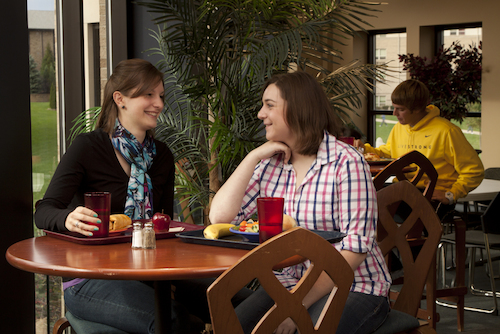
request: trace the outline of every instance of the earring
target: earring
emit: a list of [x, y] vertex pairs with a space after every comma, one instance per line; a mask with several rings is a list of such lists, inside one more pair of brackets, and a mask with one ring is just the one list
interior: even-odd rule
[[123, 105], [120, 107], [123, 109], [125, 109], [125, 106]]

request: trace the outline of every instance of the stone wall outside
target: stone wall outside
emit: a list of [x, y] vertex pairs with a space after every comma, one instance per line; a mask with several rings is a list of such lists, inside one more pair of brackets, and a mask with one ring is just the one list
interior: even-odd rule
[[50, 94], [30, 94], [30, 102], [49, 102], [50, 96]]

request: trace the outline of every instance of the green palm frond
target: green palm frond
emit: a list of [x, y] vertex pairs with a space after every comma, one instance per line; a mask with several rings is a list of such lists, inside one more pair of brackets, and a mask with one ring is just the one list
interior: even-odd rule
[[159, 46], [148, 51], [163, 57], [157, 66], [165, 72], [165, 111], [160, 117], [156, 131], [157, 138], [167, 143], [178, 161], [177, 194], [188, 198], [189, 205], [198, 208], [207, 206], [216, 189], [210, 188], [210, 173], [216, 173], [223, 184], [247, 153], [265, 141], [261, 121], [256, 117], [260, 107], [261, 88], [266, 79], [276, 73], [287, 71], [292, 64], [301, 69], [317, 74], [334, 107], [345, 123], [349, 123], [362, 102], [364, 91], [371, 91], [373, 81], [384, 80], [381, 71], [387, 70], [383, 66], [363, 65], [353, 62], [332, 73], [330, 69], [342, 60], [341, 48], [358, 32], [368, 26], [366, 19], [377, 12], [377, 4], [358, 0], [303, 0], [269, 1], [214, 0], [206, 1], [180, 0], [153, 0], [137, 2], [154, 14], [158, 30], [152, 33]]
[[101, 107], [93, 107], [79, 114], [73, 121], [74, 125], [72, 127], [70, 131], [69, 140], [71, 142], [75, 139], [78, 134], [93, 131], [97, 122], [97, 119], [101, 111]]

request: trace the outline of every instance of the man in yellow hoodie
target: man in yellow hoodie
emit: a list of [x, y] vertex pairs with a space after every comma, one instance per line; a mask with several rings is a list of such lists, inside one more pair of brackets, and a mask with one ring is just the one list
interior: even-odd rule
[[[439, 212], [444, 214], [453, 209], [457, 199], [464, 197], [482, 182], [484, 175], [484, 167], [477, 153], [467, 140], [460, 128], [444, 118], [440, 117], [440, 110], [435, 105], [427, 105], [429, 101], [429, 92], [426, 86], [418, 80], [410, 79], [401, 83], [396, 87], [391, 96], [394, 109], [393, 114], [399, 120], [390, 133], [386, 144], [376, 148], [368, 144], [364, 144], [365, 153], [371, 152], [387, 158], [397, 158], [413, 150], [419, 151], [431, 161], [438, 173], [438, 180], [432, 197], [433, 201], [442, 203]], [[417, 186], [424, 188], [426, 180], [425, 175]], [[355, 146], [363, 145], [362, 141], [356, 140]]]

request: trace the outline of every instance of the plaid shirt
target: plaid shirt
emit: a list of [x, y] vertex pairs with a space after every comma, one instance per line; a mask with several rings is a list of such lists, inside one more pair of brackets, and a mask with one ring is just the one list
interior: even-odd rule
[[[236, 224], [256, 212], [256, 198], [261, 197], [285, 197], [285, 213], [295, 218], [299, 226], [309, 229], [342, 231], [348, 235], [340, 242], [333, 245], [339, 250], [347, 250], [357, 253], [367, 253], [367, 257], [356, 270], [351, 291], [380, 296], [387, 296], [391, 281], [383, 255], [375, 240], [376, 224], [378, 215], [375, 189], [373, 185], [369, 166], [355, 149], [325, 132], [324, 138], [320, 145], [316, 158], [299, 187], [296, 187], [296, 175], [292, 165], [284, 163], [282, 154], [263, 160], [257, 165], [247, 188], [240, 211], [232, 222]], [[307, 269], [309, 261], [301, 264], [286, 268], [281, 272], [276, 274], [279, 280], [289, 289], [295, 286]]]

